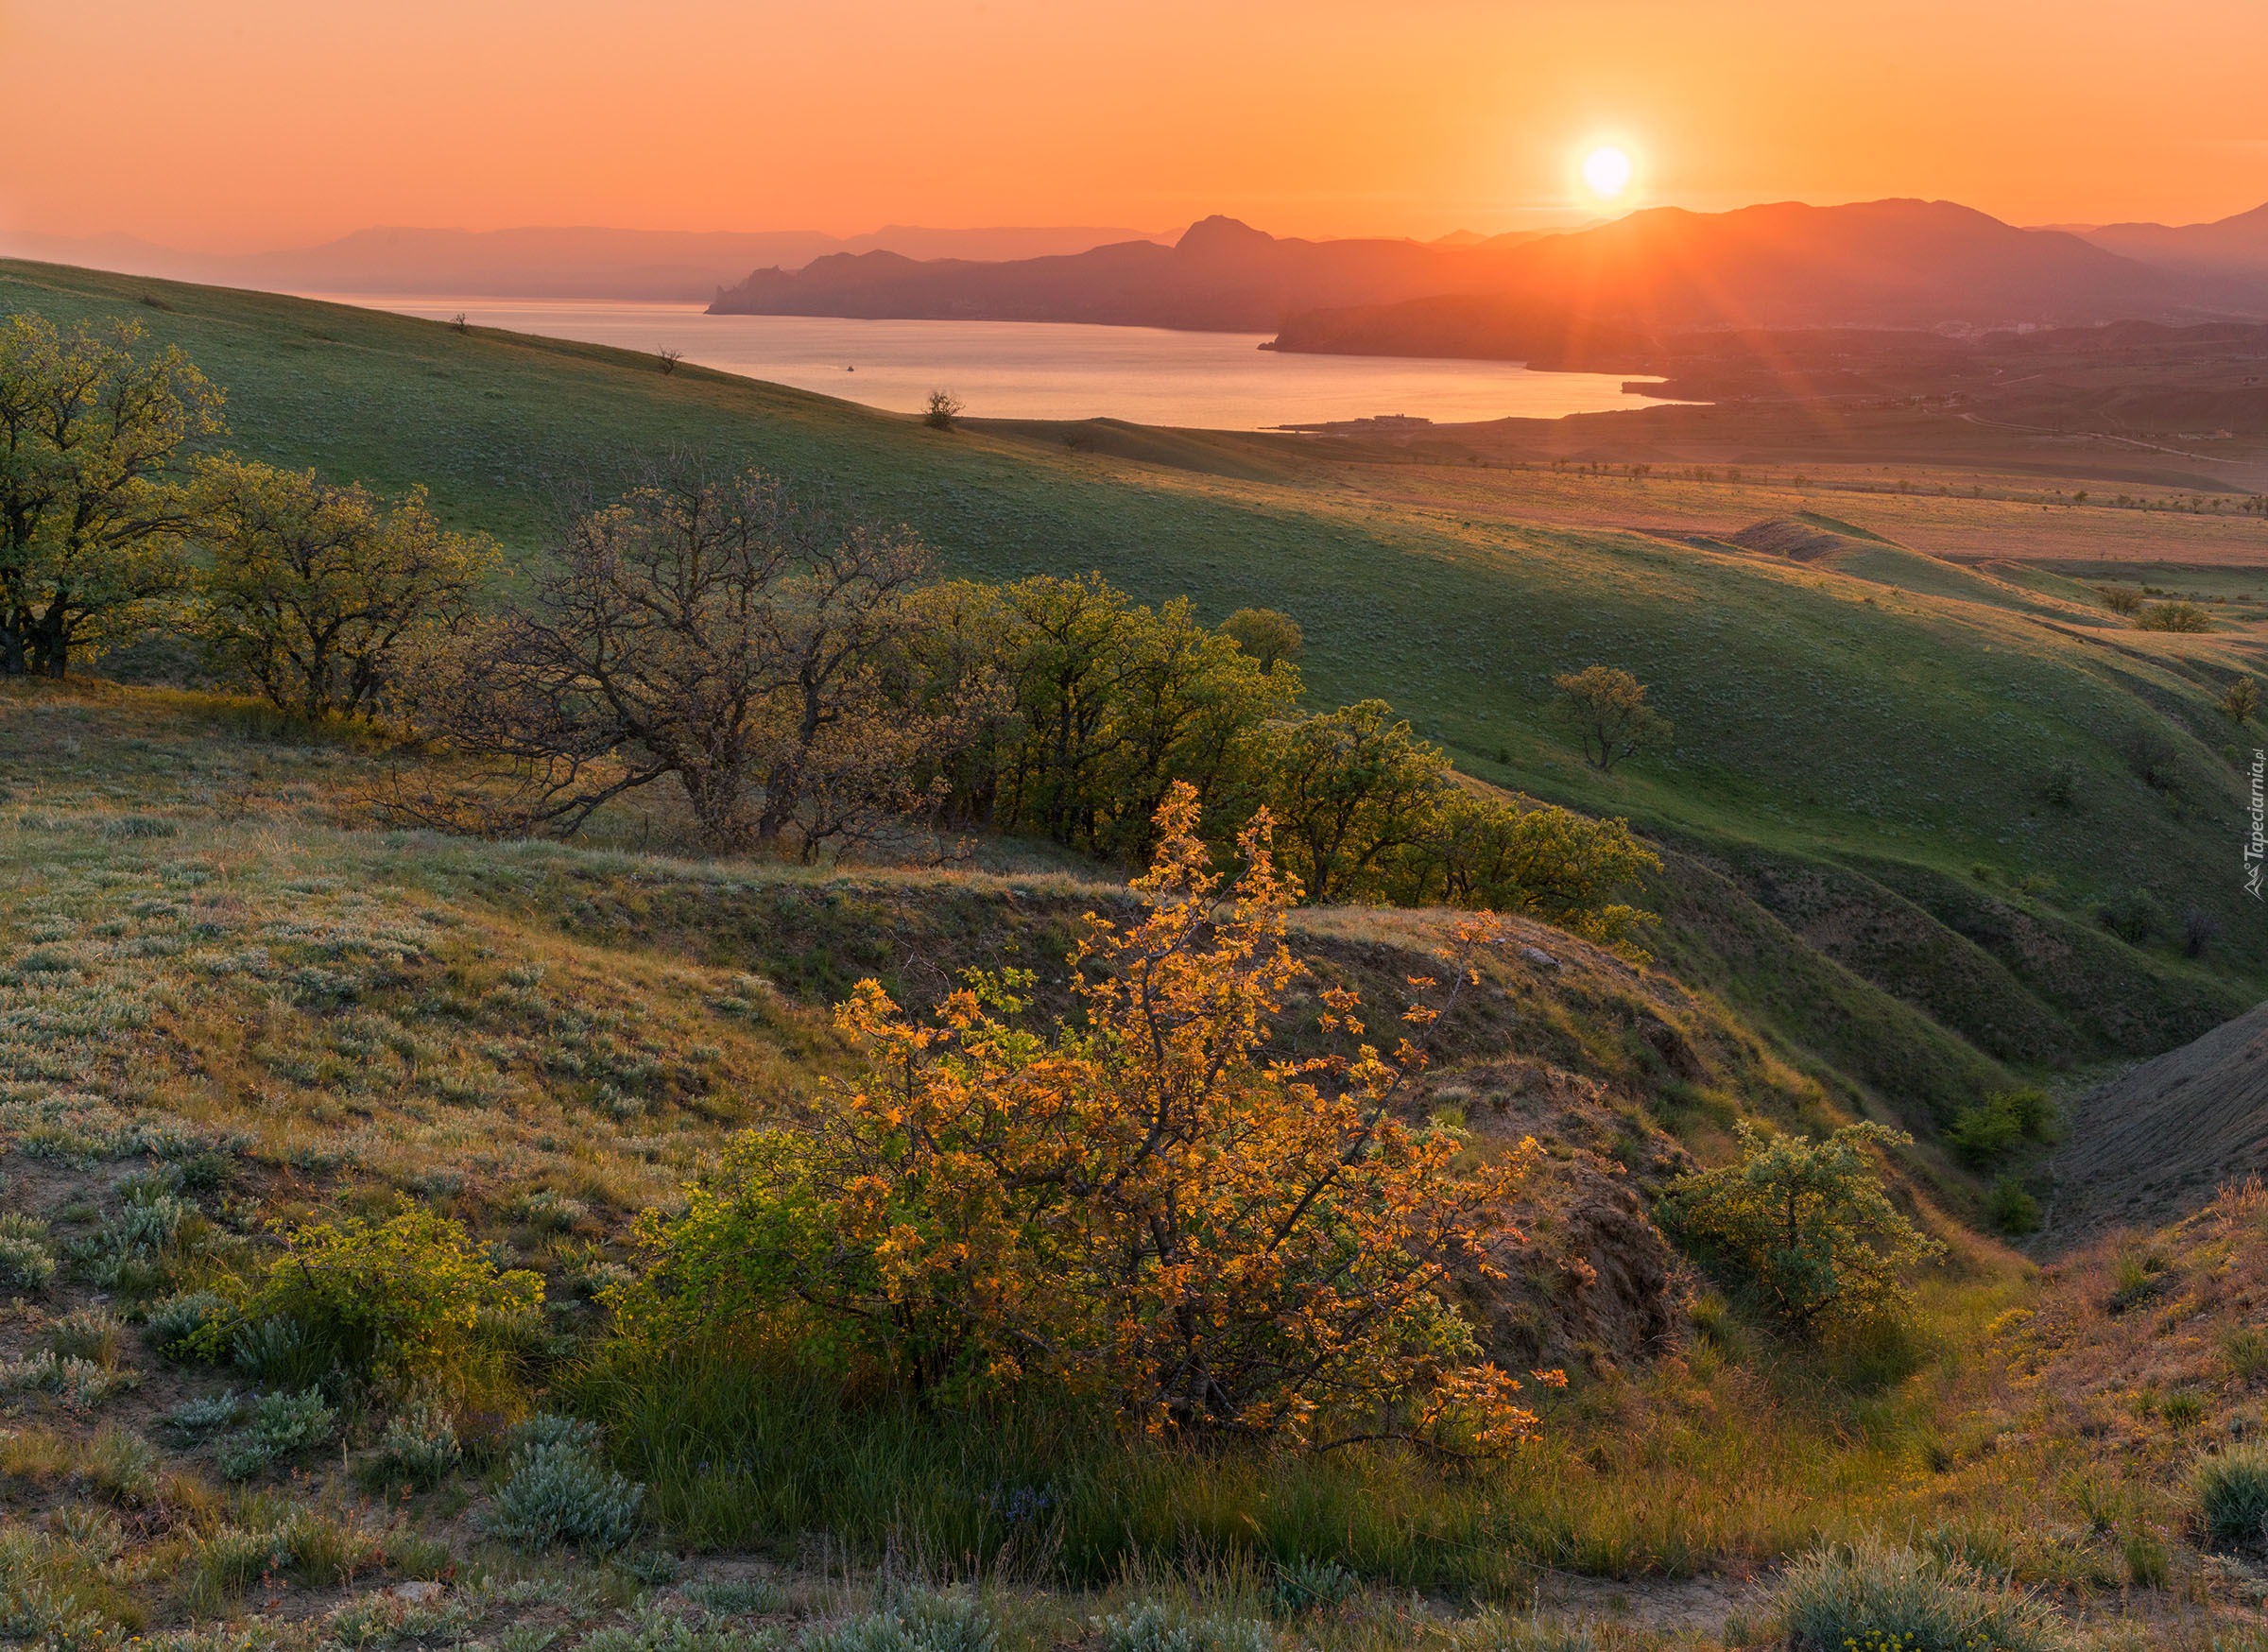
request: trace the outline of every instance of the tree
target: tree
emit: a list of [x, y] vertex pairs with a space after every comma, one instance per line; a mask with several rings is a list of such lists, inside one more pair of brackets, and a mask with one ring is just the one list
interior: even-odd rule
[[200, 583], [204, 603], [202, 625], [209, 652], [221, 670], [253, 686], [278, 708], [315, 720], [373, 712], [400, 650], [421, 631], [460, 628], [476, 590], [500, 560], [492, 541], [443, 531], [419, 490], [389, 509], [360, 487], [324, 484], [312, 473], [281, 472], [262, 465], [228, 463], [207, 467], [204, 500], [212, 520], [212, 561]]
[[929, 427], [940, 430], [952, 430], [963, 409], [963, 404], [959, 398], [949, 391], [940, 388], [932, 390], [927, 401], [923, 421]]
[[[935, 713], [891, 701], [884, 669], [914, 620], [907, 594], [928, 567], [926, 548], [906, 529], [873, 529], [797, 496], [756, 472], [725, 484], [692, 473], [661, 479], [579, 519], [558, 546], [534, 599], [422, 660], [411, 712], [418, 725], [450, 749], [510, 764], [516, 782], [497, 818], [507, 830], [536, 826], [574, 832], [609, 800], [668, 777], [677, 780], [706, 839], [730, 852], [795, 835], [807, 858], [823, 842], [919, 801], [913, 779], [922, 749], [947, 742]], [[397, 798], [401, 813], [447, 822], [468, 796], [421, 793]]]
[[[870, 1054], [865, 1076], [831, 1089], [809, 1130], [755, 1130], [736, 1141], [721, 1175], [692, 1189], [682, 1216], [650, 1212], [639, 1228], [644, 1277], [613, 1298], [623, 1334], [662, 1349], [696, 1342], [899, 1385], [939, 1406], [967, 1406], [1025, 1395], [1098, 1400], [1150, 1434], [1236, 1435], [1327, 1445], [1394, 1437], [1469, 1453], [1503, 1452], [1534, 1431], [1511, 1378], [1486, 1361], [1451, 1292], [1457, 1269], [1491, 1270], [1489, 1244], [1518, 1242], [1503, 1213], [1535, 1155], [1534, 1144], [1468, 1170], [1459, 1136], [1400, 1122], [1395, 1104], [1423, 1058], [1406, 1039], [1390, 1059], [1366, 1042], [1352, 994], [1327, 990], [1328, 1024], [1354, 1047], [1307, 1060], [1269, 1059], [1260, 1048], [1284, 991], [1305, 972], [1284, 943], [1290, 887], [1274, 869], [1264, 818], [1242, 837], [1243, 874], [1225, 891], [1197, 835], [1194, 791], [1177, 784], [1159, 813], [1157, 860], [1135, 885], [1149, 911], [1129, 927], [1090, 915], [1072, 988], [1081, 1011], [1041, 1033], [1020, 1024], [1025, 976], [975, 974], [921, 1024], [867, 980], [837, 1015]], [[1450, 961], [1465, 982], [1477, 926]], [[1402, 1020], [1419, 1027], [1438, 1012], [1413, 1005]]]
[[2230, 680], [2218, 703], [2219, 711], [2240, 728], [2244, 727], [2259, 711], [2259, 697], [2258, 687], [2251, 678], [2241, 676]]
[[138, 356], [141, 329], [126, 323], [100, 336], [83, 325], [66, 334], [35, 316], [16, 315], [0, 321], [0, 675], [63, 676], [74, 654], [128, 631], [184, 587], [190, 575], [182, 542], [199, 521], [196, 495], [176, 479], [188, 448], [221, 432], [221, 396], [177, 348]]
[[1690, 1173], [1672, 1184], [1658, 1212], [1664, 1226], [1757, 1295], [1789, 1331], [1805, 1335], [1837, 1323], [1856, 1324], [1900, 1318], [1912, 1306], [1900, 1275], [1905, 1266], [1933, 1258], [1944, 1248], [1918, 1230], [1893, 1204], [1867, 1150], [1911, 1144], [1912, 1138], [1869, 1122], [1844, 1127], [1822, 1141], [1793, 1135], [1767, 1138], [1746, 1123], [1740, 1126], [1741, 1163]]
[[1398, 904], [1423, 905], [1438, 902], [1460, 907], [1528, 914], [1605, 943], [1624, 942], [1652, 921], [1651, 915], [1607, 898], [1662, 864], [1622, 819], [1593, 820], [1560, 807], [1501, 800], [1453, 786], [1445, 791], [1428, 833], [1404, 852], [1391, 892]]
[[2167, 601], [2148, 605], [2135, 615], [2133, 622], [2137, 628], [2156, 631], [2184, 633], [2205, 633], [2214, 628], [2207, 610], [2199, 604], [2184, 601]]
[[1296, 661], [1304, 644], [1301, 628], [1290, 616], [1273, 609], [1244, 608], [1230, 614], [1218, 628], [1256, 661], [1263, 672], [1273, 671], [1279, 663]]
[[2122, 615], [2132, 615], [2139, 611], [2143, 602], [2143, 593], [2131, 587], [2112, 585], [2096, 587], [2098, 594], [2106, 608]]
[[1380, 898], [1398, 854], [1425, 840], [1448, 794], [1448, 760], [1438, 749], [1418, 739], [1383, 701], [1366, 700], [1334, 712], [1271, 724], [1255, 738], [1253, 793], [1274, 821], [1287, 869], [1314, 903]]
[[1673, 726], [1645, 703], [1646, 687], [1627, 671], [1594, 664], [1580, 672], [1555, 676], [1559, 714], [1579, 732], [1587, 761], [1603, 772], [1610, 772], [1616, 762], [1639, 749], [1669, 736]]

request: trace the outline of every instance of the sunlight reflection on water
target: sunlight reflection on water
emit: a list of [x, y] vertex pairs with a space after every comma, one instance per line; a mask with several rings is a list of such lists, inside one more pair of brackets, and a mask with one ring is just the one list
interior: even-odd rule
[[687, 362], [901, 412], [920, 411], [933, 388], [952, 391], [971, 418], [1054, 419], [1114, 418], [1148, 424], [1234, 430], [1398, 413], [1446, 422], [1517, 416], [1544, 418], [1658, 404], [1623, 391], [1620, 375], [1534, 372], [1513, 363], [1285, 354], [1257, 349], [1263, 336], [1054, 323], [845, 319], [794, 317], [707, 316], [698, 305], [633, 301], [557, 301], [391, 295], [308, 295], [433, 319], [465, 314], [472, 324], [640, 351], [679, 350]]

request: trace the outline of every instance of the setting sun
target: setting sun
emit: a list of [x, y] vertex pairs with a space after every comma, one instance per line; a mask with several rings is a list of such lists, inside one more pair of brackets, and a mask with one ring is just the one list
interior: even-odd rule
[[1631, 182], [1635, 170], [1634, 163], [1625, 150], [1607, 145], [1592, 150], [1583, 161], [1581, 171], [1586, 187], [1594, 195], [1606, 198], [1619, 198]]

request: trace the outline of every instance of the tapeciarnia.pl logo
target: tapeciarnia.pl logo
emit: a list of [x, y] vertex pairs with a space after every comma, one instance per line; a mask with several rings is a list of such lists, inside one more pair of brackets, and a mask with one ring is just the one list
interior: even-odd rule
[[2262, 900], [2263, 861], [2268, 855], [2268, 751], [2255, 748], [2249, 770], [2249, 835], [2243, 852], [2245, 892], [2257, 901]]

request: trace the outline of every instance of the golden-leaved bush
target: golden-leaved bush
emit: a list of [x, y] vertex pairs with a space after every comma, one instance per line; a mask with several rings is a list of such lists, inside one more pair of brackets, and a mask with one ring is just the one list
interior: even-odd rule
[[[1490, 1242], [1517, 1242], [1503, 1216], [1534, 1145], [1475, 1168], [1454, 1132], [1403, 1123], [1395, 1102], [1422, 1057], [1404, 1036], [1390, 1058], [1366, 1041], [1353, 994], [1326, 989], [1324, 1026], [1344, 1053], [1290, 1060], [1265, 1055], [1269, 1020], [1305, 969], [1286, 946], [1284, 917], [1297, 888], [1275, 870], [1264, 815], [1241, 838], [1243, 873], [1226, 889], [1198, 836], [1195, 793], [1180, 784], [1158, 812], [1159, 852], [1137, 888], [1147, 914], [1125, 927], [1093, 915], [1074, 961], [1077, 1012], [1040, 1033], [1022, 1024], [1023, 975], [973, 976], [920, 1024], [867, 981], [838, 1013], [872, 1055], [863, 1078], [833, 1089], [810, 1127], [749, 1131], [678, 1217], [649, 1216], [643, 1231], [646, 1269], [614, 1302], [624, 1335], [784, 1358], [954, 1405], [1032, 1394], [1103, 1402], [1151, 1434], [1195, 1430], [1328, 1445], [1360, 1437], [1402, 1437], [1462, 1452], [1501, 1452], [1534, 1430], [1515, 1380], [1486, 1361], [1446, 1289], [1457, 1269], [1487, 1270]], [[1447, 994], [1479, 979], [1469, 956], [1458, 956]], [[1489, 921], [1465, 922], [1459, 944], [1477, 948]], [[1415, 1004], [1401, 1017], [1414, 1030], [1439, 1011]]]

